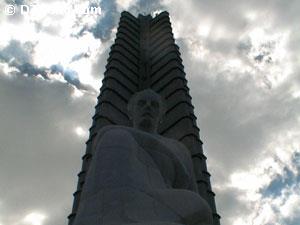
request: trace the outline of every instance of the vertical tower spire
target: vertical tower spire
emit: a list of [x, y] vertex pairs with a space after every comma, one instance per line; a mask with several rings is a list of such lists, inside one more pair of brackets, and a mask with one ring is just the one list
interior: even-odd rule
[[115, 41], [111, 48], [98, 101], [93, 119], [93, 123], [90, 129], [90, 135], [87, 144], [86, 152], [82, 158], [83, 162], [81, 171], [78, 175], [78, 181], [77, 190], [74, 194], [74, 200], [72, 212], [69, 216], [69, 225], [73, 224], [80, 201], [81, 192], [84, 185], [85, 179], [93, 154], [92, 144], [98, 130], [107, 125], [113, 124], [127, 126], [131, 126], [127, 112], [127, 105], [130, 98], [133, 94], [143, 89], [150, 88], [157, 92], [166, 100], [167, 108], [165, 118], [159, 128], [159, 133], [164, 136], [175, 139], [182, 142], [189, 150], [193, 160], [193, 164], [198, 186], [199, 193], [209, 204], [213, 212], [214, 225], [219, 225], [220, 216], [217, 214], [214, 197], [215, 195], [211, 189], [210, 178], [206, 165], [206, 158], [203, 153], [202, 142], [199, 137], [199, 129], [197, 125], [191, 98], [187, 84], [186, 76], [180, 55], [179, 48], [175, 43], [168, 12], [163, 12], [153, 18], [149, 15], [140, 15], [136, 18], [127, 12], [122, 12]]
[[139, 90], [142, 90], [150, 87], [151, 81], [150, 73], [151, 71], [150, 58], [150, 54], [149, 50], [150, 46], [150, 23], [152, 18], [150, 15], [144, 16], [140, 14], [138, 18], [140, 23], [140, 48], [139, 69]]

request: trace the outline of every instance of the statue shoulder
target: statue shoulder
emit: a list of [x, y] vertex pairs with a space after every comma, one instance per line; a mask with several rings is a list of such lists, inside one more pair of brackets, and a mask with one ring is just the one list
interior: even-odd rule
[[99, 140], [105, 133], [114, 129], [122, 129], [130, 131], [132, 128], [126, 126], [118, 125], [108, 125], [103, 127], [97, 131], [97, 134], [93, 140], [93, 145], [92, 143], [93, 148], [95, 148]]

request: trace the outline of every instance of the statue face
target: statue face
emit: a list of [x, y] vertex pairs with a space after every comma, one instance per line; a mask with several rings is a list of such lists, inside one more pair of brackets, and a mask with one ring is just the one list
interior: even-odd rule
[[133, 123], [134, 127], [140, 128], [140, 129], [152, 132], [152, 131], [156, 131], [161, 115], [161, 100], [160, 96], [153, 91], [149, 90], [145, 90], [137, 94], [133, 107], [132, 116]]

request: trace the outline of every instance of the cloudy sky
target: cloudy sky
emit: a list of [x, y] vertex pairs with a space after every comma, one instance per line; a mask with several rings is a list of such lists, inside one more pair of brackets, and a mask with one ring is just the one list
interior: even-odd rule
[[[8, 15], [10, 0], [0, 0], [0, 195], [0, 225], [67, 225], [66, 217], [70, 213], [77, 181], [77, 174], [80, 170], [89, 128], [92, 122], [92, 117], [110, 47], [115, 37], [116, 28], [121, 11], [127, 10], [136, 15], [140, 13], [156, 13], [165, 10], [169, 11], [176, 41], [180, 48], [188, 79], [198, 124], [200, 128], [209, 170], [212, 175], [212, 185], [215, 192], [218, 211], [222, 218], [222, 225], [300, 225], [300, 23], [300, 1], [294, 0], [239, 1], [227, 0], [162, 0], [94, 0], [35, 0], [15, 0], [16, 11], [15, 15]], [[101, 15], [88, 15], [70, 10], [90, 6], [101, 7]], [[34, 4], [29, 13], [21, 13], [20, 4]]]

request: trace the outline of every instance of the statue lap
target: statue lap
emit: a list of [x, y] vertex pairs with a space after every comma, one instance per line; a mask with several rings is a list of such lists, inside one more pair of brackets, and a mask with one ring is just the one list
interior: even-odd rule
[[166, 138], [156, 134], [152, 134], [132, 128], [119, 126], [107, 126], [100, 130], [95, 140], [93, 157], [85, 183], [85, 187], [81, 196], [81, 201], [74, 225], [85, 225], [89, 224], [110, 225], [205, 225], [211, 223], [211, 212], [209, 207], [205, 200], [203, 200], [195, 190], [195, 182], [192, 170], [192, 162], [188, 153], [184, 146], [174, 140]]

